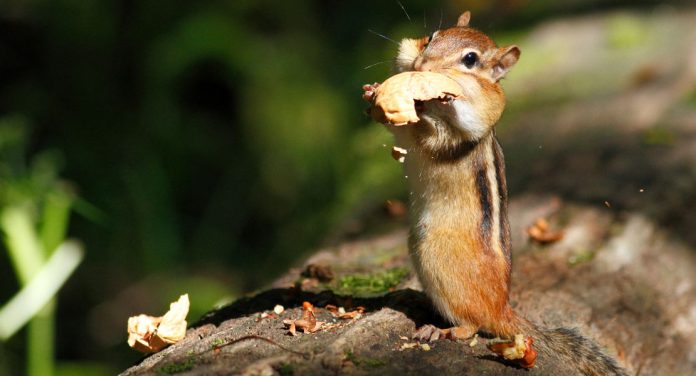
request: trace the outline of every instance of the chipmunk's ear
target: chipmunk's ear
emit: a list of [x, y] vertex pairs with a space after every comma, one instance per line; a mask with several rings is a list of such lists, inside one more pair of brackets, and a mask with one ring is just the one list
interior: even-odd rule
[[492, 69], [491, 76], [495, 82], [496, 82], [503, 78], [509, 70], [518, 60], [521, 53], [520, 49], [514, 45], [512, 46], [504, 47], [499, 49], [496, 57], [496, 61]]
[[471, 13], [468, 11], [466, 11], [460, 15], [457, 22], [457, 27], [467, 27], [469, 23], [471, 17]]

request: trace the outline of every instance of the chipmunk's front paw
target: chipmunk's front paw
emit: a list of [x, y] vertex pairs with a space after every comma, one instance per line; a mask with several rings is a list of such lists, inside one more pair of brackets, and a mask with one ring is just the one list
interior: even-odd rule
[[380, 85], [381, 84], [376, 82], [372, 84], [366, 84], [362, 86], [363, 91], [363, 95], [362, 96], [363, 100], [370, 102], [373, 102], [376, 91], [376, 90]]
[[422, 342], [429, 342], [442, 339], [459, 340], [470, 338], [476, 333], [476, 329], [472, 327], [467, 327], [461, 326], [444, 329], [438, 328], [430, 324], [426, 324], [416, 330], [412, 336], [413, 339]]

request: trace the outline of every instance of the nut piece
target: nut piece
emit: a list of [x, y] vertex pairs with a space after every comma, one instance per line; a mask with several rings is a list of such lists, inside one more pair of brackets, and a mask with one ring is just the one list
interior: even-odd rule
[[396, 160], [401, 163], [404, 163], [405, 161], [406, 156], [408, 153], [407, 149], [396, 146], [393, 146], [392, 151], [392, 157]]
[[502, 356], [506, 359], [514, 362], [522, 368], [533, 368], [537, 357], [537, 353], [533, 346], [533, 340], [531, 336], [525, 336], [521, 334], [515, 334], [514, 340], [500, 341], [494, 340], [488, 344], [488, 348], [492, 351]]
[[156, 317], [142, 314], [128, 318], [128, 331], [129, 335], [128, 342], [129, 346], [141, 352], [156, 352], [171, 344], [175, 343], [184, 338], [187, 325], [186, 318], [189, 308], [189, 303], [188, 294], [180, 296], [177, 301], [170, 304], [170, 309], [164, 316]]
[[459, 97], [463, 95], [463, 89], [455, 80], [443, 74], [432, 72], [404, 72], [393, 76], [386, 80], [376, 89], [374, 104], [372, 111], [373, 118], [395, 125], [402, 125], [419, 121], [415, 106], [415, 101], [425, 101], [433, 99], [452, 97]]

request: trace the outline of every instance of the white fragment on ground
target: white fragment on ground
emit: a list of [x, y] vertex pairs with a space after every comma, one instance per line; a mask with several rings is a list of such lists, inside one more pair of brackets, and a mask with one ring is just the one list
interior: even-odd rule
[[474, 336], [470, 343], [469, 344], [470, 347], [475, 347], [478, 343], [478, 334], [474, 334]]

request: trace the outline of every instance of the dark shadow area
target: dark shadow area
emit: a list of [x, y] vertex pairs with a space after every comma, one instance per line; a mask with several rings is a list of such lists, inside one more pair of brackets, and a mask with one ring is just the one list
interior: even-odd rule
[[348, 310], [361, 306], [365, 308], [367, 312], [375, 311], [387, 307], [403, 313], [419, 327], [425, 324], [430, 324], [443, 328], [449, 326], [446, 322], [434, 309], [431, 302], [424, 293], [410, 289], [397, 290], [382, 296], [363, 298], [358, 298], [350, 296], [342, 296], [328, 290], [317, 293], [305, 291], [294, 288], [278, 288], [265, 291], [251, 297], [242, 298], [231, 304], [208, 313], [190, 326], [195, 329], [203, 325], [212, 324], [218, 326], [224, 321], [271, 310], [279, 303], [287, 309], [302, 306], [303, 302], [309, 302], [318, 307], [324, 307], [330, 304], [337, 306], [344, 307]]
[[569, 131], [544, 130], [525, 123], [503, 135], [501, 141], [506, 152], [509, 185], [512, 195], [521, 192], [546, 195], [555, 194], [568, 201], [600, 206], [617, 213], [633, 211], [641, 212], [661, 225], [673, 235], [685, 241], [692, 246], [696, 246], [696, 232], [690, 230], [696, 227], [696, 170], [693, 159], [684, 156], [696, 145], [696, 139], [693, 134], [676, 130], [657, 130], [666, 134], [666, 139], [654, 141], [650, 131], [633, 131], [619, 128], [614, 124], [594, 125]]

